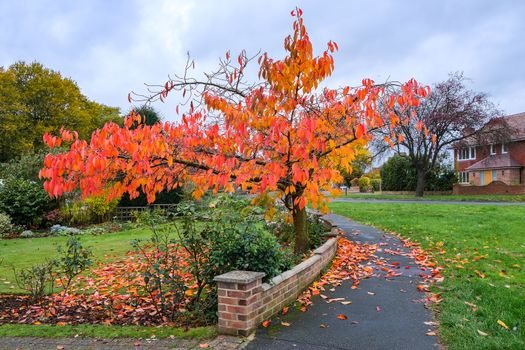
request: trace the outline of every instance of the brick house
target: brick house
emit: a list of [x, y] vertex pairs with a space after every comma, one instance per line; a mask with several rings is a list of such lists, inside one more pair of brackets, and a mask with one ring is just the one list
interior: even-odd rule
[[[477, 144], [475, 141], [467, 141], [460, 146], [454, 147], [454, 166], [458, 179], [459, 187], [474, 186], [485, 186], [497, 181], [499, 188], [488, 193], [509, 193], [509, 190], [503, 190], [504, 186], [525, 185], [525, 113], [510, 115], [505, 118], [511, 130], [510, 140], [505, 143]], [[459, 188], [454, 191], [459, 192], [474, 194], [473, 189], [467, 191], [463, 191]]]

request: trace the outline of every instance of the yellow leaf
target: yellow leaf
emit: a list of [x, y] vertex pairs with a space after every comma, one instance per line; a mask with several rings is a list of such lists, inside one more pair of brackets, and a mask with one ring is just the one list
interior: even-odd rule
[[281, 322], [281, 325], [287, 327], [291, 326], [290, 325], [290, 323], [286, 322]]
[[509, 328], [503, 321], [498, 319], [497, 322], [500, 326], [508, 330]]

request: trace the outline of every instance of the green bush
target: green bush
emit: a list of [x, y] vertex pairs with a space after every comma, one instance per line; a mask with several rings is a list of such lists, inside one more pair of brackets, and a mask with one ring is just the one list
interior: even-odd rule
[[77, 200], [73, 200], [68, 202], [60, 208], [60, 214], [63, 219], [63, 223], [68, 225], [79, 226], [90, 224], [92, 219], [91, 213], [87, 204], [81, 201]]
[[372, 178], [371, 181], [371, 186], [373, 191], [380, 191], [381, 189], [381, 179], [379, 178]]
[[[388, 191], [415, 191], [417, 180], [417, 173], [415, 168], [409, 158], [405, 156], [395, 155], [385, 162], [381, 169], [382, 189]], [[425, 186], [425, 191], [451, 191], [456, 179], [453, 169], [449, 166], [445, 165], [443, 158], [435, 169], [429, 172], [427, 175]]]
[[[286, 215], [282, 215], [282, 211], [273, 216], [273, 221], [266, 223], [267, 230], [273, 233], [273, 234], [283, 246], [289, 246], [293, 244], [295, 235], [295, 230], [292, 223], [285, 219]], [[319, 215], [309, 214], [307, 217], [307, 227], [309, 247], [310, 249], [314, 249], [320, 246], [324, 241], [326, 229]], [[303, 256], [297, 256], [295, 260], [300, 260]]]
[[56, 207], [56, 202], [51, 200], [47, 192], [43, 189], [42, 184], [31, 180], [11, 178], [8, 178], [0, 188], [0, 209], [9, 215], [12, 219], [13, 223], [27, 227], [33, 225], [39, 225], [43, 220], [43, 214]]
[[15, 228], [12, 223], [10, 218], [7, 214], [0, 212], [0, 236], [4, 237], [8, 236], [13, 233], [13, 232]]
[[50, 261], [43, 264], [36, 264], [29, 268], [17, 270], [13, 268], [16, 283], [18, 287], [28, 292], [31, 297], [34, 301], [41, 299], [45, 295], [53, 292], [54, 284], [54, 269], [55, 261]]
[[71, 284], [72, 280], [87, 268], [92, 265], [92, 252], [89, 248], [84, 248], [79, 238], [77, 237], [70, 237], [66, 243], [66, 247], [58, 246], [57, 251], [59, 257], [56, 263], [60, 274], [59, 277], [65, 292], [66, 293]]
[[96, 196], [85, 199], [84, 202], [88, 207], [91, 214], [92, 219], [95, 221], [100, 222], [109, 220], [109, 216], [114, 211], [118, 204], [118, 200], [116, 199], [112, 200], [108, 202], [105, 196]]
[[242, 222], [233, 222], [228, 224], [211, 227], [208, 233], [210, 241], [209, 261], [214, 267], [216, 275], [234, 270], [243, 270], [263, 272], [266, 274], [265, 278], [269, 279], [290, 268], [292, 261], [289, 254], [282, 249], [275, 237], [269, 232], [257, 225], [252, 221], [246, 221]]
[[359, 178], [359, 188], [360, 192], [365, 192], [369, 191], [371, 182], [370, 178], [366, 177], [367, 176], [363, 176]]
[[21, 179], [32, 180], [36, 182], [40, 182], [38, 175], [39, 171], [42, 167], [44, 158], [46, 152], [39, 152], [35, 153], [28, 153], [23, 155], [18, 159], [13, 159], [8, 162], [0, 164], [0, 179], [14, 178]]

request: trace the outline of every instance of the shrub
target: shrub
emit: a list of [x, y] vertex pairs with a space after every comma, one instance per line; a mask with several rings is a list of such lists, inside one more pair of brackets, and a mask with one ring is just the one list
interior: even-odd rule
[[14, 223], [18, 225], [29, 226], [32, 224], [39, 224], [42, 220], [42, 215], [51, 209], [56, 206], [56, 202], [51, 200], [47, 192], [45, 192], [41, 184], [31, 180], [8, 178], [0, 189], [0, 209], [9, 215]]
[[96, 196], [88, 198], [84, 201], [88, 207], [92, 217], [93, 221], [101, 222], [109, 219], [109, 215], [114, 211], [118, 204], [118, 200], [113, 200], [108, 202], [104, 195]]
[[20, 237], [25, 238], [31, 238], [35, 236], [33, 232], [30, 230], [24, 230], [20, 235]]
[[68, 203], [60, 208], [61, 214], [63, 218], [63, 223], [75, 226], [79, 226], [86, 225], [91, 223], [92, 218], [90, 210], [88, 205], [78, 200], [75, 200], [69, 203]]
[[39, 151], [41, 152], [23, 154], [19, 159], [13, 159], [5, 163], [0, 164], [0, 178], [4, 179], [11, 178], [30, 180], [37, 182], [40, 182], [38, 175], [40, 168], [42, 167], [45, 155], [47, 152], [43, 151]]
[[23, 269], [19, 270], [13, 269], [16, 283], [18, 287], [28, 292], [33, 300], [38, 300], [48, 293], [52, 293], [54, 286], [54, 276], [53, 274], [54, 264], [53, 260], [46, 263], [34, 265], [30, 268]]
[[373, 191], [380, 191], [381, 189], [381, 181], [383, 181], [379, 178], [372, 178], [370, 182]]
[[266, 274], [265, 278], [270, 279], [275, 276], [291, 267], [291, 261], [288, 259], [289, 255], [282, 249], [274, 236], [270, 233], [259, 226], [253, 221], [244, 221], [242, 222], [234, 222], [210, 228], [211, 229], [208, 233], [210, 241], [210, 249], [208, 258], [215, 269], [214, 274], [219, 274], [235, 270], [244, 270], [264, 272]]
[[312, 249], [319, 247], [323, 242], [325, 233], [327, 231], [319, 215], [308, 215], [308, 232], [310, 247]]
[[0, 212], [0, 236], [5, 237], [10, 236], [8, 235], [12, 234], [15, 229], [11, 221], [11, 218], [7, 214]]
[[[141, 252], [146, 262], [143, 274], [145, 292], [149, 294], [163, 316], [173, 321], [181, 316], [181, 309], [187, 309], [185, 316], [202, 321], [214, 319], [217, 299], [215, 284], [213, 278], [217, 275], [239, 269], [265, 272], [268, 279], [290, 268], [293, 262], [293, 258], [289, 250], [281, 247], [274, 236], [260, 225], [262, 210], [246, 205], [246, 200], [236, 200], [228, 196], [222, 196], [208, 202], [192, 203], [183, 203], [178, 206], [176, 212], [180, 219], [175, 222], [165, 224], [165, 216], [153, 212], [143, 213], [139, 218], [140, 223], [148, 223], [153, 232], [150, 242], [136, 241], [132, 245]], [[180, 277], [181, 273], [191, 275], [195, 286], [191, 291]], [[185, 295], [190, 298], [190, 302], [184, 302]]]
[[56, 208], [48, 212], [43, 215], [44, 223], [45, 226], [48, 227], [54, 225], [63, 223], [64, 219], [64, 218], [60, 209]]
[[92, 260], [91, 258], [93, 255], [91, 250], [83, 247], [79, 238], [77, 237], [72, 237], [67, 240], [65, 249], [58, 245], [57, 252], [60, 256], [56, 262], [60, 273], [59, 277], [65, 293], [66, 293], [73, 279], [81, 273], [88, 267], [92, 265]]
[[365, 192], [369, 191], [371, 182], [370, 178], [369, 178], [365, 176], [361, 176], [363, 177], [359, 178], [359, 186], [360, 192]]
[[50, 229], [51, 234], [55, 236], [70, 236], [83, 234], [83, 230], [82, 232], [81, 230], [76, 228], [59, 225], [57, 224], [58, 225], [53, 225]]
[[[272, 222], [268, 222], [266, 225], [267, 230], [275, 235], [280, 243], [286, 246], [293, 242], [294, 242], [295, 232], [293, 224], [287, 220], [285, 216], [279, 215], [275, 215]], [[310, 214], [307, 217], [307, 225], [309, 248], [314, 249], [320, 246], [323, 242], [326, 230], [324, 225], [320, 219], [320, 215]], [[301, 259], [301, 256], [297, 256], [295, 260]]]

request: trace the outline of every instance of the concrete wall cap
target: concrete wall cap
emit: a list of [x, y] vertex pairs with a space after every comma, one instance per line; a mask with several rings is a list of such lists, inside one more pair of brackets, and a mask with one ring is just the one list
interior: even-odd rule
[[241, 271], [237, 270], [235, 271], [231, 271], [227, 273], [214, 277], [214, 281], [217, 282], [238, 283], [247, 284], [257, 280], [258, 279], [262, 279], [266, 274], [263, 272], [245, 271]]

